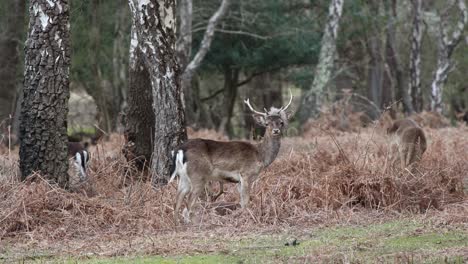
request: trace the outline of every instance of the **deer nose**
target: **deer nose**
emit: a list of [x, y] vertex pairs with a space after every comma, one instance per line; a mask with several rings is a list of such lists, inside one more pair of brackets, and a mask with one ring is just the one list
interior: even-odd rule
[[274, 128], [273, 130], [272, 128], [272, 133], [275, 135], [279, 135], [281, 133], [280, 129]]

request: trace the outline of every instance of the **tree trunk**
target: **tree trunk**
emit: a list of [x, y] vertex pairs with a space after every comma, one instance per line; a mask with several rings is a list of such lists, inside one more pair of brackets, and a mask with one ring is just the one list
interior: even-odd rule
[[181, 85], [184, 96], [187, 124], [192, 126], [196, 123], [202, 109], [200, 105], [199, 93], [192, 91], [192, 79], [196, 71], [200, 66], [202, 61], [208, 52], [213, 39], [216, 26], [226, 13], [229, 4], [229, 0], [223, 0], [219, 8], [212, 16], [209, 21], [199, 49], [190, 63], [189, 60], [191, 52], [192, 35], [191, 37], [192, 23], [192, 0], [182, 0], [180, 7], [180, 14], [181, 20], [180, 27], [181, 35], [178, 47], [177, 49], [180, 60], [181, 66], [184, 69], [181, 78]]
[[15, 105], [14, 105], [18, 83], [18, 78], [20, 66], [20, 55], [19, 53], [21, 40], [23, 35], [24, 16], [25, 6], [25, 0], [8, 0], [6, 6], [6, 25], [5, 30], [0, 38], [0, 109], [0, 122], [7, 118], [15, 112]]
[[235, 103], [237, 94], [237, 84], [239, 76], [239, 69], [233, 69], [229, 66], [226, 66], [224, 72], [224, 89], [223, 110], [224, 112], [220, 123], [218, 131], [225, 134], [232, 138], [233, 132], [231, 124], [231, 120], [233, 113]]
[[332, 0], [330, 3], [328, 20], [326, 24], [324, 34], [321, 43], [322, 44], [319, 56], [319, 61], [316, 69], [313, 83], [310, 89], [305, 93], [299, 112], [299, 118], [301, 123], [304, 124], [309, 117], [316, 117], [319, 113], [323, 97], [324, 90], [330, 81], [336, 53], [336, 42], [339, 24], [343, 8], [344, 0]]
[[155, 116], [154, 147], [152, 161], [153, 183], [157, 185], [165, 184], [169, 176], [171, 163], [171, 151], [187, 139], [182, 101], [182, 94], [178, 80], [179, 76], [179, 69], [175, 52], [175, 0], [129, 0], [130, 6], [136, 29], [138, 44], [142, 52], [144, 65], [148, 71], [152, 85], [153, 105]]
[[422, 0], [412, 0], [413, 10], [413, 21], [411, 37], [411, 47], [410, 60], [409, 73], [410, 77], [409, 84], [409, 90], [408, 92], [411, 96], [412, 105], [414, 105], [415, 110], [419, 112], [422, 111], [423, 105], [423, 101], [421, 87], [421, 59], [423, 26], [422, 17]]
[[25, 65], [23, 98], [20, 121], [20, 167], [23, 180], [34, 172], [39, 172], [50, 181], [55, 182], [64, 187], [68, 186], [69, 177], [67, 173], [68, 168], [67, 147], [67, 122], [69, 90], [70, 44], [69, 4], [67, 0], [31, 0], [29, 11], [30, 16], [28, 37], [25, 49]]
[[[384, 72], [383, 49], [383, 45], [381, 37], [381, 28], [377, 25], [370, 25], [370, 35], [367, 36], [367, 46], [368, 52], [370, 59], [368, 66], [367, 94], [368, 99], [372, 101], [376, 105], [381, 108], [382, 104], [382, 95]], [[380, 2], [376, 0], [373, 0], [368, 3], [370, 11], [370, 16], [374, 17], [378, 17], [380, 14]], [[377, 119], [380, 113], [376, 111], [373, 111], [369, 113], [372, 119]]]
[[[127, 0], [119, 0], [121, 6], [119, 7], [115, 27], [115, 31], [116, 37], [113, 44], [113, 54], [112, 59], [113, 67], [113, 82], [112, 80], [113, 91], [114, 105], [116, 110], [121, 113], [125, 110], [127, 103], [127, 81], [128, 77], [127, 75], [129, 67], [128, 68], [127, 54], [128, 48], [125, 42], [127, 34], [128, 19], [129, 15], [128, 8], [125, 4]], [[121, 125], [119, 121], [119, 125]]]
[[138, 168], [142, 170], [146, 167], [150, 167], [150, 164], [154, 145], [155, 117], [153, 109], [153, 103], [151, 83], [149, 73], [144, 63], [144, 55], [138, 42], [135, 21], [133, 21], [131, 36], [131, 40], [129, 58], [129, 79], [128, 102], [128, 106], [126, 114], [125, 129], [126, 144], [124, 148], [125, 155], [128, 161], [134, 161]]
[[[181, 0], [178, 6], [179, 14], [179, 37], [176, 43], [176, 49], [180, 67], [181, 69], [185, 69], [189, 63], [192, 52], [192, 31], [193, 9], [193, 0]], [[186, 119], [187, 125], [192, 125], [196, 118], [197, 105], [196, 104], [192, 94], [191, 79], [189, 78], [184, 78], [182, 73], [181, 83], [181, 87], [183, 95], [183, 101], [184, 107], [186, 114]]]
[[431, 111], [435, 111], [441, 113], [443, 109], [442, 101], [443, 87], [448, 77], [448, 75], [453, 65], [451, 57], [456, 47], [462, 39], [464, 29], [468, 19], [468, 14], [464, 0], [457, 0], [459, 10], [461, 14], [459, 20], [455, 29], [453, 30], [451, 38], [448, 37], [448, 30], [446, 25], [448, 18], [441, 17], [438, 44], [438, 53], [437, 68], [435, 71], [433, 80], [431, 86]]
[[[387, 10], [390, 12], [389, 19], [387, 25], [386, 55], [386, 60], [389, 67], [390, 73], [394, 82], [391, 101], [392, 103], [395, 99], [398, 100], [402, 100], [403, 105], [405, 113], [410, 115], [414, 112], [410, 97], [405, 88], [403, 70], [401, 66], [400, 60], [398, 55], [399, 53], [396, 46], [396, 35], [395, 26], [397, 19], [397, 0], [391, 0], [391, 5], [388, 0], [385, 2]], [[389, 104], [388, 98], [384, 98], [384, 104]], [[391, 112], [393, 115], [393, 107]]]

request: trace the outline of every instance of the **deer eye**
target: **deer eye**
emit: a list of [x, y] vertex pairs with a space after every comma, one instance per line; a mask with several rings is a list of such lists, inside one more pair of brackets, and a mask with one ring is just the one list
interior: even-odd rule
[[282, 121], [280, 122], [281, 126], [284, 126], [284, 122]]

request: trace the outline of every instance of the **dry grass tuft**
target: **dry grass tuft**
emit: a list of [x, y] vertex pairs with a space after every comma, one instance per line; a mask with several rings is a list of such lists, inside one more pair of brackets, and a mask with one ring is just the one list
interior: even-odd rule
[[[177, 230], [211, 230], [215, 227], [223, 227], [227, 235], [234, 230], [248, 230], [254, 228], [270, 228], [297, 225], [308, 225], [341, 221], [364, 221], [361, 216], [355, 216], [357, 211], [365, 211], [370, 218], [403, 213], [431, 212], [448, 208], [459, 215], [453, 221], [461, 221], [468, 217], [466, 198], [463, 189], [463, 181], [468, 169], [468, 140], [465, 130], [460, 128], [426, 129], [429, 146], [419, 166], [413, 171], [401, 171], [391, 166], [388, 139], [375, 128], [367, 128], [358, 133], [342, 133], [338, 135], [322, 130], [316, 135], [310, 137], [285, 139], [278, 159], [262, 174], [253, 187], [250, 208], [245, 211], [239, 210], [217, 209], [211, 204], [201, 204], [192, 225], [181, 226]], [[16, 157], [0, 155], [0, 241], [59, 241], [110, 236], [130, 237], [174, 232], [175, 228], [173, 221], [173, 207], [176, 185], [172, 184], [155, 190], [120, 153], [124, 138], [113, 134], [111, 140], [91, 148], [92, 158], [89, 181], [83, 184], [73, 183], [70, 191], [63, 190], [42, 180], [34, 182], [18, 182], [16, 173], [4, 173], [9, 170], [15, 171]], [[239, 198], [235, 186], [230, 185], [220, 204], [238, 203]], [[197, 132], [197, 136], [219, 139], [215, 132]]]

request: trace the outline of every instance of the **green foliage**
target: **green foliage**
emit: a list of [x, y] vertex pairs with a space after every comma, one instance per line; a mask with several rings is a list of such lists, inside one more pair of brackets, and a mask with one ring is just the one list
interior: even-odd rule
[[[228, 14], [222, 23], [222, 30], [217, 32], [209, 52], [204, 62], [202, 70], [207, 71], [220, 70], [226, 67], [240, 69], [246, 72], [260, 72], [273, 71], [286, 68], [291, 66], [315, 64], [319, 50], [321, 31], [317, 26], [316, 15], [312, 12], [295, 6], [299, 1], [288, 2], [276, 0], [262, 0], [260, 1], [232, 1]], [[194, 54], [197, 50], [204, 32], [199, 30], [194, 36]], [[210, 1], [210, 3], [195, 3], [202, 6], [197, 8], [206, 8], [213, 12], [218, 1]], [[201, 23], [207, 17], [195, 17], [194, 24]], [[319, 1], [311, 1], [310, 6]]]
[[[71, 81], [83, 84], [87, 89], [92, 91], [96, 85], [95, 81], [96, 70], [102, 79], [112, 80], [113, 68], [113, 59], [115, 55], [113, 52], [114, 41], [117, 41], [118, 26], [123, 27], [124, 31], [124, 45], [129, 47], [130, 31], [130, 18], [127, 13], [124, 17], [123, 21], [119, 22], [119, 14], [122, 8], [128, 8], [128, 1], [120, 0], [84, 0], [80, 1], [71, 1], [71, 20], [72, 54]], [[128, 59], [128, 53], [122, 56]]]

